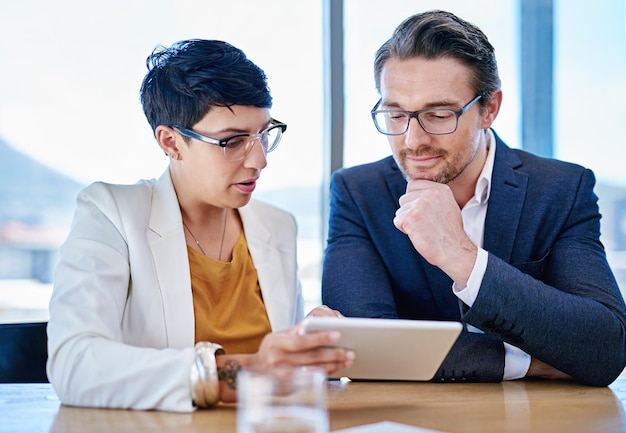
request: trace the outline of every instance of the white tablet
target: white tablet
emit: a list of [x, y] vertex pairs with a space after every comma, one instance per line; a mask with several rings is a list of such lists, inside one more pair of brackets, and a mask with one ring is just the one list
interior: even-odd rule
[[350, 348], [355, 351], [356, 356], [352, 367], [334, 373], [331, 378], [347, 377], [351, 379], [384, 380], [417, 381], [427, 381], [432, 379], [461, 331], [462, 326], [461, 322], [390, 319], [320, 317], [306, 317], [301, 324], [300, 333], [305, 333], [323, 330], [338, 330], [342, 336], [335, 346]]

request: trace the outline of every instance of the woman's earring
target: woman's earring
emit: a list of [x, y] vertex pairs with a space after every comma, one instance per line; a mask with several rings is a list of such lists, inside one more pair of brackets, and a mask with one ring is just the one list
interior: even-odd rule
[[178, 160], [179, 156], [177, 155], [179, 154], [173, 153], [169, 156], [174, 160]]

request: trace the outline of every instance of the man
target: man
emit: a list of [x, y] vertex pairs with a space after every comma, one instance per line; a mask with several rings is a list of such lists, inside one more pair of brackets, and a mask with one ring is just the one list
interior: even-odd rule
[[600, 222], [593, 172], [577, 165], [544, 158], [509, 148], [490, 128], [501, 106], [502, 94], [493, 47], [478, 28], [448, 12], [432, 11], [408, 17], [375, 55], [375, 81], [381, 97], [371, 113], [377, 129], [388, 137], [393, 155], [377, 162], [338, 171], [332, 177], [328, 244], [323, 263], [322, 302], [348, 316], [463, 321], [466, 326], [433, 380], [440, 381], [499, 381], [525, 377], [570, 378], [585, 384], [603, 386], [612, 382], [626, 366], [626, 307], [599, 240]]

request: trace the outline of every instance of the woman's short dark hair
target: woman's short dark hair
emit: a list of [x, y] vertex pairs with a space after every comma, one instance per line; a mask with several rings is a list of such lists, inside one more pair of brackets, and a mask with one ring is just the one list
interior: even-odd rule
[[158, 46], [146, 60], [148, 71], [143, 81], [140, 92], [141, 101], [145, 115], [153, 130], [160, 125], [174, 125], [190, 128], [204, 117], [212, 106], [228, 107], [234, 105], [256, 106], [262, 108], [271, 108], [272, 100], [265, 73], [246, 56], [243, 51], [223, 41], [212, 40], [193, 39], [178, 42], [169, 47]]
[[[486, 96], [501, 86], [494, 49], [483, 32], [476, 26], [446, 11], [435, 10], [416, 14], [404, 20], [395, 30], [391, 38], [380, 47], [375, 55], [374, 69], [376, 89], [380, 92], [380, 77], [386, 61], [391, 58], [405, 60], [417, 57], [432, 60], [448, 57], [459, 60], [473, 71], [474, 79], [473, 85], [476, 95], [481, 94]], [[487, 103], [488, 98], [484, 98], [479, 101], [483, 106]]]

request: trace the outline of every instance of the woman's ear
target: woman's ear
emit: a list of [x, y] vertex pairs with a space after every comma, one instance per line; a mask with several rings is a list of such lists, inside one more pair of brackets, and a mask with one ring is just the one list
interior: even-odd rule
[[502, 98], [502, 93], [501, 89], [497, 89], [488, 95], [489, 101], [482, 111], [482, 122], [481, 129], [487, 129], [491, 127], [497, 116], [501, 106]]
[[180, 158], [180, 154], [179, 150], [177, 146], [177, 134], [172, 128], [162, 125], [158, 125], [155, 131], [155, 137], [159, 145], [166, 155], [170, 157], [174, 160], [178, 160]]

